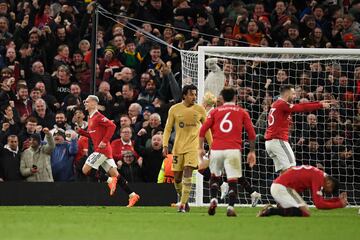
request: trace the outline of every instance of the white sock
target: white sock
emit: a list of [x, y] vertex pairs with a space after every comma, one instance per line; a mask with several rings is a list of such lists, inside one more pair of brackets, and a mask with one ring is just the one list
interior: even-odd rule
[[108, 177], [107, 182], [107, 183], [111, 183], [112, 182], [112, 178], [110, 177]]

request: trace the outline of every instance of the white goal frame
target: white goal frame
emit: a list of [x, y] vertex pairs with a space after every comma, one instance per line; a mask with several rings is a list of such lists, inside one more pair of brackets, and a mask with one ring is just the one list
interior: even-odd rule
[[[237, 47], [215, 46], [198, 46], [198, 86], [204, 86], [205, 78], [205, 68], [206, 70], [205, 61], [205, 53], [230, 53], [267, 54], [300, 54], [323, 55], [331, 55], [329, 56], [338, 55], [350, 55], [359, 56], [360, 61], [360, 49], [348, 49], [326, 48], [283, 48], [261, 47]], [[198, 88], [198, 99], [202, 99], [204, 95], [204, 88]]]
[[[295, 54], [306, 55], [321, 55], [325, 56], [328, 55], [330, 59], [334, 56], [339, 55], [355, 56], [354, 57], [355, 60], [357, 56], [360, 62], [360, 49], [346, 49], [324, 48], [283, 48], [261, 47], [237, 47], [215, 46], [199, 46], [197, 53], [198, 58], [197, 61], [198, 66], [197, 81], [198, 86], [205, 86], [206, 70], [205, 61], [205, 57], [207, 53], [211, 55], [211, 53], [215, 54], [224, 53], [224, 55], [237, 53], [244, 54], [290, 54], [297, 55]], [[203, 197], [203, 177], [200, 173], [196, 173], [196, 188], [195, 202], [191, 204], [194, 206], [204, 206]], [[204, 95], [204, 87], [198, 87], [198, 101], [201, 101]]]

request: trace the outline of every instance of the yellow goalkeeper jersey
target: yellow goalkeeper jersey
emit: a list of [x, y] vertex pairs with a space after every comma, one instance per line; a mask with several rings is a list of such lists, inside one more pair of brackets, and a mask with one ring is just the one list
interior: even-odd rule
[[[171, 132], [174, 126], [175, 130], [175, 140], [174, 145], [172, 151], [173, 154], [181, 154], [198, 150], [199, 144], [199, 132], [201, 125], [206, 119], [206, 114], [205, 109], [201, 106], [197, 104], [187, 107], [183, 103], [179, 103], [174, 105], [170, 108], [164, 132], [163, 141], [163, 146], [168, 148], [168, 143]], [[212, 140], [210, 134], [208, 131], [206, 138], [210, 145]]]

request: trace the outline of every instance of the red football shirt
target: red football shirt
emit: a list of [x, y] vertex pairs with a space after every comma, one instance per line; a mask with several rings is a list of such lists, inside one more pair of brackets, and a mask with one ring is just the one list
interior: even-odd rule
[[[112, 153], [112, 149], [110, 144], [110, 140], [113, 135], [116, 128], [116, 125], [99, 112], [97, 111], [90, 117], [89, 115], [88, 122], [88, 127], [87, 131], [80, 129], [79, 130], [79, 134], [87, 137], [91, 139], [93, 143], [94, 147], [94, 152], [98, 152], [103, 154], [109, 158], [113, 158]], [[101, 141], [105, 143], [106, 143], [106, 147], [101, 149], [98, 146]]]
[[311, 166], [305, 165], [290, 168], [283, 174], [274, 180], [274, 182], [282, 185], [288, 188], [293, 188], [296, 192], [301, 193], [307, 189], [311, 189], [312, 198], [315, 205], [318, 209], [326, 209], [341, 208], [342, 204], [339, 198], [325, 199], [323, 198], [322, 189], [324, 183], [325, 173], [317, 168]]
[[280, 98], [273, 103], [269, 112], [268, 117], [268, 126], [265, 135], [265, 139], [268, 140], [275, 139], [279, 139], [284, 141], [288, 141], [288, 137], [289, 127], [292, 119], [291, 114], [293, 112], [300, 112], [313, 111], [322, 108], [322, 104], [318, 102], [305, 103], [295, 104], [291, 104]]
[[74, 162], [79, 162], [80, 159], [85, 156], [84, 151], [84, 149], [89, 149], [89, 147], [88, 138], [84, 136], [81, 136], [78, 140], [77, 145], [78, 143], [78, 151], [76, 155], [75, 154]]
[[137, 160], [139, 157], [138, 153], [135, 151], [134, 146], [134, 142], [129, 143], [127, 144], [122, 141], [121, 138], [119, 139], [115, 139], [115, 140], [111, 142], [111, 145], [113, 153], [113, 157], [116, 162], [120, 160], [122, 160], [124, 151], [129, 151], [133, 152], [134, 155]]
[[249, 140], [255, 140], [256, 135], [250, 118], [248, 113], [242, 108], [234, 104], [226, 103], [225, 104], [212, 110], [208, 116], [205, 122], [202, 126], [200, 130], [200, 137], [204, 137], [206, 132], [210, 127], [213, 139], [211, 149], [215, 150], [234, 149], [241, 149], [242, 143], [242, 130], [244, 125], [246, 131], [248, 135]]

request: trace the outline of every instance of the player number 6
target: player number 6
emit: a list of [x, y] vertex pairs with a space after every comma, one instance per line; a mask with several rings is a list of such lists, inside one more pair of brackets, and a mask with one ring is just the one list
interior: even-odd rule
[[[220, 124], [220, 130], [225, 133], [227, 133], [231, 131], [233, 126], [232, 122], [228, 119], [227, 119], [229, 116], [231, 112], [227, 112], [229, 113], [226, 113]], [[226, 126], [227, 128], [224, 127]]]

